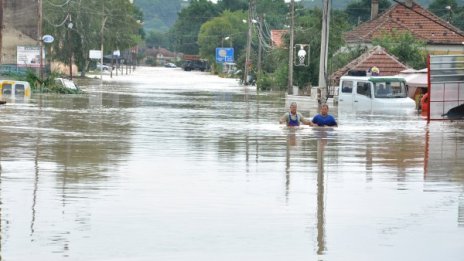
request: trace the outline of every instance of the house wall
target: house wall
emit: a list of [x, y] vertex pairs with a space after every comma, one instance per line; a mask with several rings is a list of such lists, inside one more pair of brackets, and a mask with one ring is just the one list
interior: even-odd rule
[[3, 28], [1, 28], [2, 39], [1, 60], [1, 64], [16, 64], [16, 46], [21, 45], [38, 45], [37, 38], [38, 40], [38, 1], [30, 0], [3, 0]]
[[464, 42], [463, 45], [459, 46], [455, 45], [442, 46], [428, 45], [427, 48], [430, 54], [464, 54]]

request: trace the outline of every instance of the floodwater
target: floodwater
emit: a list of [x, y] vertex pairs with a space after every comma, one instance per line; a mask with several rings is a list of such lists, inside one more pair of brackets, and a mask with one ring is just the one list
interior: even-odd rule
[[[35, 95], [28, 101], [12, 101], [0, 107], [0, 260], [267, 260], [464, 260], [464, 123], [427, 122], [417, 115], [360, 114], [344, 115], [331, 108], [341, 126], [335, 129], [314, 129], [307, 126], [293, 129], [277, 125], [278, 119], [287, 109], [283, 95], [256, 92], [255, 88], [239, 86], [235, 79], [225, 79], [199, 72], [185, 72], [180, 69], [156, 68], [138, 68], [132, 75], [114, 77], [119, 80], [100, 85], [98, 80], [81, 85], [87, 95]], [[315, 111], [300, 109], [305, 116], [313, 116]]]

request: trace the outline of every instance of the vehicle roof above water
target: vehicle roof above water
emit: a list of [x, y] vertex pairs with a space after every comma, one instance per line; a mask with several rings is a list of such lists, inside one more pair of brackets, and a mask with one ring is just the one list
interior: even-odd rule
[[379, 82], [406, 82], [406, 80], [402, 77], [388, 76], [384, 77], [380, 76], [342, 76], [340, 80], [349, 80], [364, 81], [368, 81], [376, 83]]
[[12, 80], [2, 79], [4, 80], [0, 80], [0, 84], [6, 83], [7, 84], [22, 84], [28, 86], [29, 86], [29, 82], [25, 81]]

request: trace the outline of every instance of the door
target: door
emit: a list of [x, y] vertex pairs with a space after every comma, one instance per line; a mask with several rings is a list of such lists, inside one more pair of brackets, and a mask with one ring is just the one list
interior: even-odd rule
[[354, 85], [354, 81], [352, 80], [342, 80], [340, 85], [338, 101], [340, 109], [341, 108], [350, 110], [352, 107], [353, 95]]
[[372, 85], [370, 82], [366, 81], [360, 81], [356, 82], [356, 87], [354, 91], [353, 92], [353, 109], [357, 111], [371, 111], [372, 107]]

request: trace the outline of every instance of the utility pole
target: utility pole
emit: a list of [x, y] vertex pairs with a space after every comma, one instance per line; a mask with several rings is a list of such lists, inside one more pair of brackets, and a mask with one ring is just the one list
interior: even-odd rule
[[2, 62], [2, 57], [3, 49], [2, 51], [3, 45], [2, 46], [3, 41], [3, 0], [0, 0], [0, 65]]
[[251, 64], [250, 57], [251, 53], [252, 23], [252, 11], [254, 3], [254, 0], [249, 0], [248, 20], [247, 22], [248, 24], [248, 33], [247, 40], [246, 55], [244, 73], [243, 77], [243, 81], [245, 85], [248, 85], [248, 80], [249, 68]]
[[322, 28], [321, 37], [320, 65], [319, 68], [319, 77], [318, 84], [321, 91], [321, 97], [320, 101], [324, 103], [327, 99], [327, 72], [328, 50], [329, 34], [330, 12], [330, 6], [331, 0], [323, 0]]
[[[43, 35], [42, 22], [43, 17], [42, 8], [42, 0], [38, 0], [38, 33], [37, 31], [40, 51], [40, 64], [39, 71], [40, 79], [44, 80], [43, 79], [43, 44], [42, 33]], [[2, 7], [3, 9], [3, 4]]]
[[258, 59], [257, 63], [258, 77], [260, 77], [262, 72], [262, 40], [261, 35], [262, 37], [262, 32], [263, 26], [262, 28], [263, 20], [264, 20], [262, 16], [261, 16], [258, 18], [259, 22], [259, 32], [260, 36], [258, 37], [259, 39]]
[[294, 37], [294, 0], [291, 0], [290, 7], [291, 20], [290, 29], [290, 33], [289, 54], [288, 75], [288, 94], [291, 95], [293, 94], [293, 57]]
[[[103, 50], [104, 44], [104, 29], [107, 18], [104, 11], [105, 9], [105, 0], [102, 0], [102, 25], [100, 35], [101, 33], [101, 55], [100, 62], [101, 66], [100, 71], [100, 76], [102, 82], [103, 67], [104, 49]], [[112, 68], [111, 69], [112, 71]]]
[[72, 62], [73, 53], [72, 48], [73, 50], [72, 39], [71, 30], [73, 26], [71, 16], [68, 9], [68, 14], [69, 22], [67, 26], [67, 30], [69, 47], [69, 68], [70, 78], [72, 81], [73, 74], [72, 70], [73, 60]]

